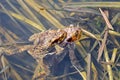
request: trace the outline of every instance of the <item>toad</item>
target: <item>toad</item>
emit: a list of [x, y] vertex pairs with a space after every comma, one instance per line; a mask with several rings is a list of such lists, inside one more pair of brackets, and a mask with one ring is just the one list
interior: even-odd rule
[[[28, 51], [39, 63], [40, 64], [44, 65], [42, 66], [41, 66], [44, 72], [44, 75], [42, 75], [42, 78], [49, 74], [49, 65], [45, 63], [44, 63], [43, 59], [45, 56], [45, 54], [49, 54], [49, 52], [45, 52], [44, 50], [46, 50], [52, 46], [54, 46], [56, 44], [61, 46], [62, 47], [66, 47], [66, 46], [70, 44], [68, 43], [72, 43], [80, 39], [81, 35], [81, 31], [82, 32], [80, 28], [76, 27], [67, 27], [67, 28], [55, 30], [49, 30], [44, 32], [33, 34], [34, 35], [30, 36], [29, 41], [32, 41], [34, 45], [34, 46], [33, 48], [28, 50]], [[62, 56], [62, 59], [58, 58], [61, 60], [54, 59], [57, 60], [58, 62], [58, 63], [64, 58], [65, 54]], [[56, 55], [61, 55], [61, 52], [59, 52], [59, 53], [55, 51]], [[55, 61], [51, 62], [54, 63], [54, 62]], [[55, 56], [54, 58], [56, 58]], [[48, 62], [49, 64], [49, 61]]]

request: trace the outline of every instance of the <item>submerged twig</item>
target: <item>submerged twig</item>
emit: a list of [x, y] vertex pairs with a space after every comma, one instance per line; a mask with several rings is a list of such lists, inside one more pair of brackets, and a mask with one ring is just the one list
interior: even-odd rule
[[106, 15], [105, 12], [102, 11], [100, 7], [99, 9], [105, 21], [108, 28], [109, 29], [114, 30], [114, 29], [109, 21], [107, 17], [108, 16], [106, 12]]
[[105, 45], [107, 38], [108, 34], [108, 30], [106, 30], [104, 37], [104, 38], [100, 47], [98, 52], [98, 56], [97, 61], [99, 62], [100, 59], [102, 55]]
[[114, 63], [116, 58], [118, 49], [116, 48], [114, 48], [113, 51], [111, 61], [112, 62]]
[[1, 74], [6, 71], [9, 67], [10, 66], [7, 66], [3, 67], [4, 68], [0, 71], [0, 75]]
[[107, 25], [107, 28], [106, 26], [104, 37], [101, 45], [99, 49], [97, 61], [99, 62], [100, 59], [102, 55], [104, 48], [106, 44], [107, 39], [109, 30], [112, 29], [113, 31], [113, 28], [108, 19], [105, 13], [99, 8], [100, 11]]
[[86, 80], [86, 73], [81, 71], [74, 65], [72, 66], [78, 71], [81, 76], [82, 76], [83, 80]]
[[67, 4], [63, 7], [70, 7], [75, 8], [78, 7], [76, 8], [81, 7], [96, 7], [94, 8], [99, 7], [109, 7], [120, 8], [120, 2], [72, 2], [70, 3], [65, 3]]
[[26, 12], [28, 13], [30, 19], [31, 16], [31, 20], [32, 19], [38, 24], [41, 26], [41, 29], [46, 30], [46, 29], [42, 23], [40, 21], [29, 8], [24, 2], [25, 1], [19, 0], [17, 0], [17, 1]]
[[55, 80], [63, 78], [67, 76], [74, 75], [72, 74], [77, 74], [79, 72], [77, 71], [69, 73], [63, 75], [51, 78], [51, 80]]
[[87, 80], [91, 80], [91, 55], [92, 54], [88, 53], [88, 58], [87, 56], [88, 60], [88, 62], [87, 65], [88, 63], [87, 68]]
[[[113, 74], [112, 70], [111, 65], [107, 65], [107, 71], [109, 76], [109, 80], [113, 80], [113, 75], [112, 72]], [[109, 56], [108, 53], [106, 46], [105, 45], [104, 54], [106, 62], [110, 62]]]
[[[1, 59], [1, 61], [3, 69], [7, 68], [5, 67], [9, 65], [5, 63], [5, 58], [2, 54]], [[7, 71], [5, 71], [3, 72], [4, 80], [8, 80], [7, 75]]]

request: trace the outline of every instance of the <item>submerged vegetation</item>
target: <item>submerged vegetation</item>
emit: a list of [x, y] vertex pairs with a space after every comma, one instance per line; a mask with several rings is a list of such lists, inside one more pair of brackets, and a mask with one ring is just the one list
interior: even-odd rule
[[[120, 21], [120, 2], [79, 2], [79, 0], [22, 0], [1, 0], [0, 3], [0, 80], [32, 80], [30, 79], [37, 80], [93, 80], [119, 80], [120, 78]], [[26, 47], [32, 46], [30, 45], [33, 44], [39, 45], [39, 47], [44, 47], [44, 45], [41, 46], [38, 38], [42, 40], [45, 38], [42, 37], [49, 38], [44, 40], [50, 40], [45, 46], [50, 42], [52, 46], [49, 50], [44, 53], [47, 53], [39, 57], [41, 61], [37, 61], [33, 56], [39, 55], [31, 53]], [[76, 38], [76, 34], [75, 34], [67, 40], [69, 42], [65, 42], [66, 39], [61, 39], [64, 37], [53, 37], [59, 31], [60, 30], [64, 30], [64, 32], [68, 34], [72, 34], [74, 32], [65, 29], [73, 27], [79, 27], [81, 31], [79, 34], [80, 39]], [[33, 43], [28, 40], [35, 32], [39, 35], [34, 38]], [[49, 34], [52, 29], [54, 33]], [[38, 34], [43, 32], [43, 36]], [[60, 40], [64, 43], [59, 42]]]

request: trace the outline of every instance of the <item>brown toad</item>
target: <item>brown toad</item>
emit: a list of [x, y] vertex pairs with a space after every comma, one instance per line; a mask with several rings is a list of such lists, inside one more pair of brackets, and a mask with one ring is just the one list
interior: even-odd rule
[[57, 30], [48, 30], [44, 32], [33, 34], [34, 35], [30, 36], [29, 41], [33, 42], [33, 46], [31, 46], [31, 47], [28, 51], [35, 59], [39, 59], [41, 57], [39, 56], [44, 56], [46, 53], [47, 49], [51, 47], [52, 46], [57, 43], [58, 44], [60, 44], [63, 40], [64, 42], [65, 37], [66, 39], [67, 33], [68, 32], [63, 31], [65, 30], [59, 29]]

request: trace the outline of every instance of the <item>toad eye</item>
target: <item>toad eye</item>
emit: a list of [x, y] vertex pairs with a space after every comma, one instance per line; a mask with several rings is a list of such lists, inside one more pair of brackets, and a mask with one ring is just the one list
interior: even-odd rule
[[59, 34], [59, 37], [58, 37], [52, 41], [52, 44], [56, 43], [60, 43], [66, 38], [67, 34], [66, 32], [62, 34]]
[[77, 30], [67, 41], [69, 42], [73, 42], [80, 39], [81, 33], [82, 32]]

